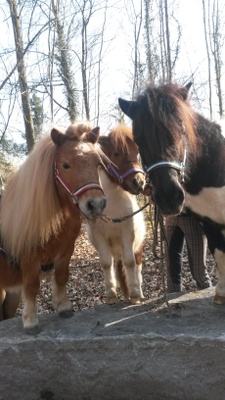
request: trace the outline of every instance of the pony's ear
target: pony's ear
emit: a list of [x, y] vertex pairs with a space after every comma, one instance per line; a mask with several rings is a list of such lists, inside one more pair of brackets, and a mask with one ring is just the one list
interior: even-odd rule
[[123, 112], [129, 117], [133, 120], [136, 113], [137, 109], [138, 106], [136, 101], [128, 101], [121, 98], [118, 99], [119, 105], [120, 107]]
[[189, 82], [188, 84], [184, 86], [181, 90], [181, 96], [184, 101], [189, 100], [190, 96], [190, 89], [193, 83], [194, 82]]
[[51, 131], [51, 137], [53, 141], [56, 145], [60, 145], [66, 140], [66, 136], [63, 132], [56, 128], [53, 128]]
[[95, 144], [98, 140], [100, 135], [100, 128], [98, 127], [93, 128], [91, 131], [90, 131], [83, 134], [82, 139], [83, 141]]
[[186, 88], [189, 93], [189, 91], [190, 89], [193, 84], [194, 83], [190, 81], [187, 85], [185, 85]]

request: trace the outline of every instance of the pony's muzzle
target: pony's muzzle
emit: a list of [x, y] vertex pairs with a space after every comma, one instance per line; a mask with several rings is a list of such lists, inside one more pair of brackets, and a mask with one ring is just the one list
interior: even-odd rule
[[181, 187], [174, 190], [173, 193], [169, 194], [168, 193], [161, 196], [156, 192], [153, 193], [152, 198], [154, 202], [158, 205], [161, 211], [164, 215], [175, 215], [179, 214], [182, 210], [184, 206], [185, 196], [183, 189]]
[[133, 178], [132, 183], [134, 188], [135, 194], [138, 194], [142, 192], [144, 188], [145, 184], [145, 180], [144, 175], [140, 174], [138, 174]]
[[88, 213], [88, 216], [92, 218], [97, 218], [95, 217], [101, 216], [106, 206], [106, 198], [104, 197], [102, 197], [98, 199], [94, 198], [88, 200], [86, 205]]

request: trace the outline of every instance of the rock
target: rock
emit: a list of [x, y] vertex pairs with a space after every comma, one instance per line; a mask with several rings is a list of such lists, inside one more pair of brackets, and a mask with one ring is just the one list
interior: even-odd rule
[[21, 317], [0, 322], [0, 400], [163, 400], [224, 400], [225, 384], [225, 307], [213, 305], [214, 287], [202, 291], [169, 296], [169, 307], [161, 301], [153, 302], [152, 300], [141, 306], [131, 306], [121, 301], [113, 306], [103, 305], [84, 311], [76, 312], [71, 319], [62, 319], [56, 314], [40, 314], [41, 333], [34, 337], [26, 335], [23, 331]]

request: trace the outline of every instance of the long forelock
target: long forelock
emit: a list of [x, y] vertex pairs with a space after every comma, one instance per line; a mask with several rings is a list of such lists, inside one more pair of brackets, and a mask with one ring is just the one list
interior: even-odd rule
[[192, 109], [188, 102], [184, 101], [178, 96], [177, 87], [176, 85], [166, 85], [159, 88], [147, 88], [145, 92], [139, 96], [138, 101], [139, 105], [136, 120], [133, 125], [135, 138], [137, 140], [144, 136], [149, 145], [149, 148], [152, 155], [159, 153], [163, 156], [173, 154], [172, 144], [175, 145], [180, 142], [182, 132], [186, 135], [186, 139], [192, 152], [195, 153], [197, 144], [197, 141], [195, 133], [195, 122], [196, 114]]
[[85, 123], [79, 123], [71, 124], [67, 129], [65, 133], [65, 134], [68, 138], [72, 140], [76, 140], [80, 138], [84, 133], [91, 131], [92, 128], [89, 122]]
[[133, 140], [132, 128], [126, 125], [120, 124], [120, 125], [111, 131], [108, 135], [115, 150], [124, 154], [129, 152], [129, 144], [130, 140]]

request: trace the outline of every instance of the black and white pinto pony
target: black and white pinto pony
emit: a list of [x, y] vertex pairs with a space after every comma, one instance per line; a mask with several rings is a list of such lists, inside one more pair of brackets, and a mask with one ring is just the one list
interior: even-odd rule
[[164, 215], [178, 214], [182, 211], [183, 207], [187, 207], [198, 216], [208, 239], [209, 248], [216, 261], [218, 269], [218, 280], [214, 300], [215, 304], [225, 304], [225, 139], [220, 125], [205, 118], [193, 109], [189, 101], [189, 91], [191, 83], [186, 86], [180, 86], [172, 83], [156, 86], [149, 85], [134, 101], [129, 101], [119, 98], [119, 104], [123, 112], [132, 119], [134, 139], [138, 146], [142, 161], [152, 186], [152, 194], [153, 200], [160, 209]]

